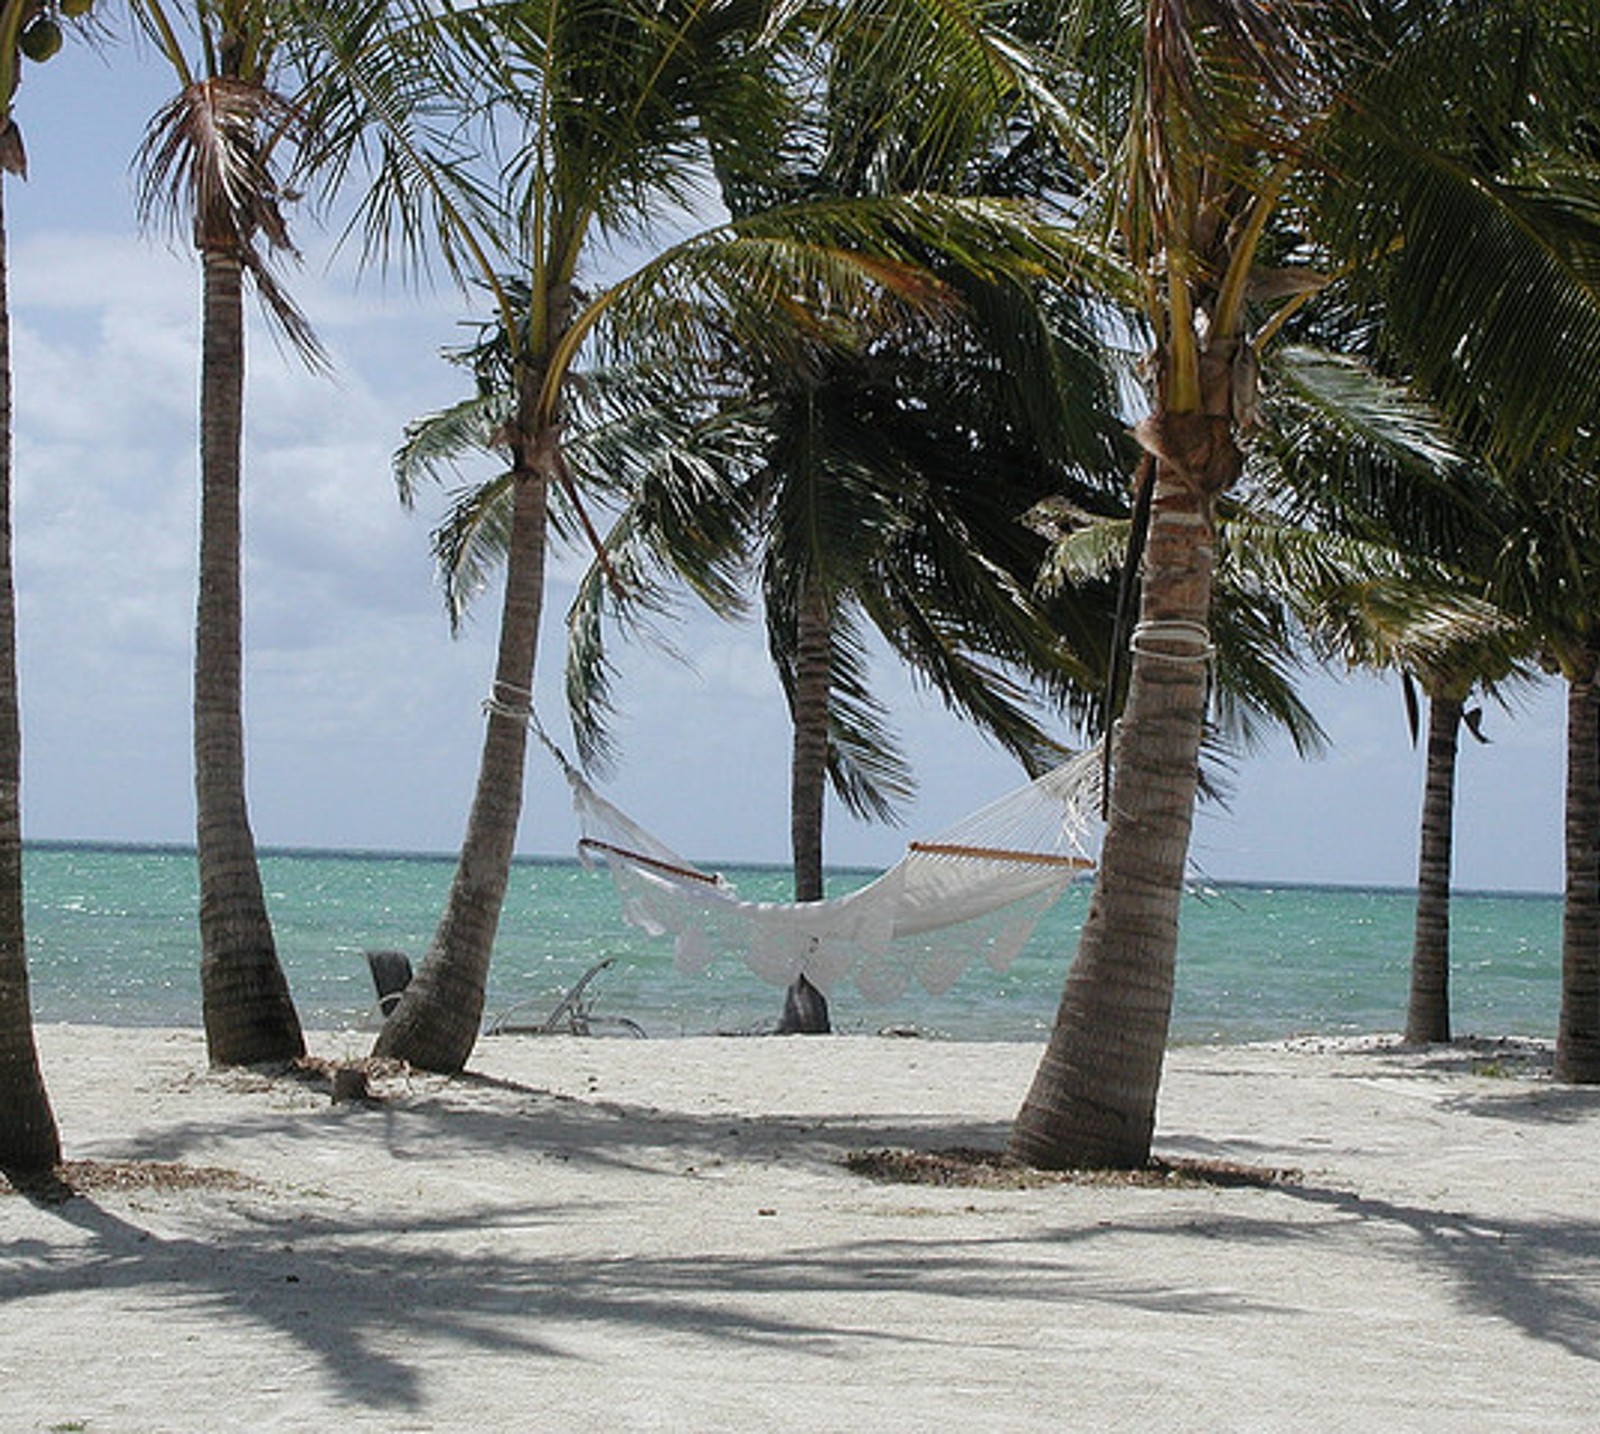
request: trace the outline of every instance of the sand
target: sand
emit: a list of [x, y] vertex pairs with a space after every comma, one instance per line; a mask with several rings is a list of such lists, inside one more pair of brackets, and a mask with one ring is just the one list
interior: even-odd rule
[[[1552, 1086], [1542, 1053], [1519, 1044], [1405, 1052], [1391, 1042], [1179, 1049], [1170, 1056], [1157, 1129], [1159, 1155], [1299, 1170], [1299, 1182], [1264, 1186], [1054, 1184], [1015, 1189], [875, 1183], [841, 1163], [856, 1150], [999, 1145], [1038, 1058], [1036, 1047], [863, 1037], [644, 1041], [511, 1037], [482, 1041], [465, 1080], [398, 1074], [375, 1082], [376, 1101], [334, 1104], [319, 1083], [207, 1071], [198, 1032], [47, 1026], [39, 1041], [69, 1160], [80, 1161], [85, 1192], [58, 1205], [0, 1194], [0, 1429], [23, 1431], [428, 1430], [1593, 1430], [1600, 1414], [1600, 1092]], [[367, 1036], [317, 1035], [314, 1051], [333, 1060], [363, 1055]]]

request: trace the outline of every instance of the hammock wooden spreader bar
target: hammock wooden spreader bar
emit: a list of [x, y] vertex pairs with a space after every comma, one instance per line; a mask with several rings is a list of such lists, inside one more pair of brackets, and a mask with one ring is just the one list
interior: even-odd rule
[[945, 843], [913, 841], [907, 844], [909, 851], [928, 854], [947, 855], [1016, 863], [1066, 867], [1076, 870], [1091, 870], [1095, 864], [1092, 860], [1081, 856], [1040, 853], [1026, 851]]
[[715, 886], [723, 885], [720, 878], [688, 867], [678, 865], [635, 851], [597, 839], [585, 837], [578, 840], [579, 849], [591, 849], [614, 855], [635, 864], [660, 871], [666, 874]]

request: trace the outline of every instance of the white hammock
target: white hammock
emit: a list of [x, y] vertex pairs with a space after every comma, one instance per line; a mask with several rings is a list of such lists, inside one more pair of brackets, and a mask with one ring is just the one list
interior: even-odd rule
[[802, 973], [825, 994], [848, 977], [870, 1001], [891, 1000], [916, 982], [933, 995], [944, 994], [980, 954], [997, 972], [1008, 967], [1042, 917], [1077, 876], [1093, 866], [1086, 844], [1097, 827], [1102, 757], [1092, 748], [967, 818], [932, 841], [911, 843], [900, 862], [866, 886], [839, 898], [809, 903], [744, 901], [724, 878], [697, 869], [603, 798], [563, 760], [583, 832], [578, 851], [587, 865], [605, 864], [620, 892], [625, 919], [650, 934], [674, 937], [676, 966], [687, 975], [700, 972], [721, 955], [740, 957], [757, 976], [784, 987]]

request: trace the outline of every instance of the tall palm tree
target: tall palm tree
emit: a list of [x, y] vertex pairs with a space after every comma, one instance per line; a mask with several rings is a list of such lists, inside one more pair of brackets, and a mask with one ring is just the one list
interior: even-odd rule
[[1590, 443], [1566, 465], [1540, 462], [1506, 475], [1507, 488], [1518, 496], [1520, 518], [1507, 530], [1490, 590], [1538, 644], [1544, 667], [1566, 683], [1566, 767], [1564, 805], [1564, 882], [1561, 1007], [1558, 1020], [1555, 1069], [1558, 1079], [1576, 1083], [1600, 1083], [1600, 485]]
[[1240, 388], [1255, 360], [1247, 333], [1246, 282], [1289, 173], [1284, 159], [1322, 99], [1327, 83], [1294, 58], [1308, 53], [1293, 27], [1297, 15], [1245, 4], [1205, 6], [1203, 12], [1152, 2], [1119, 58], [1132, 108], [1126, 111], [1127, 172], [1101, 181], [1118, 184], [1125, 247], [1136, 269], [1150, 276], [1145, 320], [1156, 339], [1153, 409], [1137, 430], [1145, 451], [1137, 481], [1149, 513], [1139, 611], [1124, 710], [1114, 749], [1114, 785], [1095, 890], [1047, 1049], [1011, 1133], [1012, 1154], [1034, 1164], [1137, 1165], [1148, 1157], [1172, 997], [1178, 911], [1196, 790], [1207, 683], [1215, 501], [1243, 471], [1239, 428], [1249, 405]]
[[185, 15], [200, 53], [193, 61], [178, 28], [181, 19], [158, 0], [136, 0], [135, 13], [178, 79], [179, 93], [155, 116], [139, 153], [141, 214], [189, 227], [204, 273], [200, 407], [200, 566], [195, 635], [193, 728], [200, 904], [202, 1002], [208, 1054], [214, 1065], [290, 1060], [305, 1053], [303, 1034], [275, 948], [248, 814], [243, 725], [241, 455], [245, 361], [243, 295], [247, 278], [294, 347], [315, 364], [321, 357], [315, 338], [268, 265], [271, 252], [294, 254], [283, 211], [287, 196], [277, 176], [276, 151], [294, 134], [298, 118], [293, 104], [276, 89], [276, 20], [257, 0], [208, 0]]
[[[747, 83], [756, 7], [688, 1], [665, 9], [609, 0], [532, 2], [457, 15], [431, 32], [445, 42], [395, 87], [377, 94], [360, 66], [351, 66], [355, 122], [368, 126], [387, 97], [444, 79], [468, 114], [481, 114], [510, 158], [494, 184], [511, 195], [503, 213], [484, 215], [484, 192], [461, 187], [453, 156], [428, 157], [416, 109], [381, 108], [381, 142], [393, 181], [374, 188], [375, 200], [435, 204], [451, 261], [469, 263], [495, 300], [506, 338], [514, 404], [498, 437], [507, 460], [510, 511], [498, 649], [475, 796], [445, 912], [419, 972], [379, 1035], [374, 1051], [438, 1071], [460, 1070], [477, 1038], [492, 947], [508, 882], [522, 800], [526, 735], [542, 609], [551, 493], [565, 482], [562, 395], [577, 344], [599, 316], [578, 285], [596, 233], [638, 232], [648, 225], [648, 208], [684, 197], [704, 118], [732, 114]], [[489, 255], [498, 247], [506, 254], [524, 304]], [[402, 33], [428, 17], [402, 13], [396, 14]], [[391, 43], [391, 61], [408, 57]]]
[[[855, 351], [803, 369], [746, 355], [744, 384], [768, 434], [764, 458], [747, 487], [770, 645], [791, 713], [791, 849], [797, 902], [823, 898], [825, 792], [828, 781], [854, 814], [890, 818], [910, 779], [863, 678], [859, 633], [865, 620], [939, 693], [1034, 768], [1046, 743], [999, 668], [1084, 682], [1084, 659], [1054, 634], [1029, 589], [1044, 549], [1022, 517], [1047, 495], [1109, 509], [1116, 500], [1103, 476], [1117, 469], [1115, 379], [1077, 290], [974, 285], [948, 273], [966, 300], [961, 319], [900, 334], [860, 333]], [[734, 213], [780, 202], [786, 193], [857, 198], [919, 191], [1044, 196], [1065, 167], [1037, 125], [1016, 128], [1031, 115], [1024, 86], [989, 84], [966, 60], [953, 72], [899, 64], [897, 49], [884, 56], [882, 20], [838, 36], [818, 95], [797, 139], [759, 182], [724, 188]], [[827, 1002], [802, 974], [787, 993], [781, 1031], [829, 1029]], [[961, 97], [954, 113], [926, 97], [940, 90]]]
[[1565, 873], [1562, 950], [1562, 995], [1555, 1064], [1556, 1078], [1575, 1083], [1600, 1084], [1600, 639], [1593, 637], [1562, 664], [1568, 685], [1565, 820]]
[[[754, 173], [771, 162], [773, 91], [802, 64], [799, 50], [776, 63], [770, 49], [787, 11], [753, 0], [525, 0], [478, 10], [396, 6], [326, 17], [327, 34], [338, 53], [335, 137], [369, 136], [381, 170], [359, 224], [379, 239], [437, 233], [451, 266], [486, 287], [506, 335], [514, 403], [498, 434], [510, 492], [498, 651], [476, 793], [446, 911], [417, 976], [377, 1039], [376, 1052], [442, 1071], [459, 1070], [476, 1039], [492, 945], [509, 874], [522, 798], [525, 737], [537, 647], [552, 493], [569, 486], [564, 430], [573, 367], [609, 333], [636, 345], [650, 339], [669, 363], [690, 354], [714, 368], [730, 343], [767, 342], [784, 329], [811, 346], [833, 316], [936, 304], [941, 294], [907, 252], [908, 241], [965, 249], [979, 271], [1023, 246], [1036, 264], [1044, 249], [991, 206], [960, 213], [913, 199], [891, 206], [806, 206], [752, 217], [675, 244], [608, 288], [587, 291], [581, 271], [600, 241], [620, 235], [642, 240], [662, 207], [687, 203], [712, 168]], [[480, 122], [483, 154], [507, 156], [503, 167], [475, 168], [461, 161], [461, 135]], [[430, 130], [438, 101], [466, 119], [441, 137]], [[972, 49], [975, 29], [956, 27], [948, 41]]]
[[[1277, 394], [1263, 447], [1291, 517], [1333, 544], [1355, 541], [1373, 546], [1390, 570], [1369, 581], [1327, 568], [1295, 577], [1295, 600], [1321, 654], [1346, 665], [1399, 673], [1414, 744], [1421, 724], [1418, 689], [1427, 697], [1428, 730], [1418, 863], [1418, 885], [1405, 1033], [1412, 1043], [1450, 1040], [1449, 974], [1451, 866], [1458, 743], [1462, 726], [1481, 743], [1481, 707], [1467, 708], [1467, 697], [1480, 684], [1486, 695], [1520, 670], [1527, 654], [1513, 619], [1482, 599], [1490, 564], [1513, 514], [1488, 462], [1472, 460], [1463, 438], [1408, 386], [1348, 357], [1296, 349], [1274, 366]], [[1316, 337], [1349, 353], [1370, 347], [1371, 329], [1336, 313]]]
[[[1134, 29], [1116, 30], [1122, 6], [1077, 6], [1073, 35], [1094, 35], [1093, 68], [1078, 66], [1085, 94], [1101, 93], [1112, 162], [1097, 178], [1114, 205], [1122, 247], [1148, 282], [1144, 317], [1155, 339], [1149, 416], [1139, 425], [1151, 517], [1126, 708], [1116, 746], [1114, 786], [1099, 878], [1047, 1050], [1012, 1131], [1012, 1153], [1035, 1164], [1139, 1165], [1148, 1158], [1171, 1005], [1178, 916], [1205, 700], [1216, 502], [1243, 471], [1243, 438], [1257, 413], [1258, 352], [1310, 298], [1350, 266], [1411, 267], [1413, 309], [1385, 316], [1412, 339], [1413, 369], [1430, 381], [1453, 355], [1501, 400], [1493, 432], [1520, 443], [1570, 439], [1572, 388], [1589, 394], [1600, 369], [1596, 327], [1561, 328], [1563, 399], [1522, 368], [1529, 346], [1507, 352], [1505, 329], [1544, 320], [1569, 299], [1583, 318], [1598, 312], [1569, 268], [1555, 274], [1529, 257], [1545, 247], [1501, 220], [1546, 203], [1510, 185], [1475, 183], [1473, 135], [1461, 132], [1475, 105], [1434, 101], [1443, 77], [1481, 88], [1499, 81], [1488, 36], [1507, 18], [1478, 4], [1286, 5], [1254, 0], [1148, 0]], [[1572, 60], [1593, 19], [1575, 4], [1527, 16], [1534, 50]], [[1538, 99], [1572, 116], [1580, 87], [1569, 84]], [[1483, 263], [1495, 245], [1517, 249], [1514, 265]], [[1584, 222], [1575, 206], [1562, 210], [1562, 225]]]
[[0, 1170], [19, 1175], [47, 1171], [60, 1160], [59, 1134], [39, 1065], [33, 1031], [25, 948], [21, 811], [21, 734], [16, 665], [16, 608], [12, 566], [12, 379], [4, 214], [5, 175], [26, 175], [22, 140], [12, 109], [22, 58], [19, 38], [27, 25], [51, 20], [37, 0], [8, 0], [0, 9], [0, 164]]

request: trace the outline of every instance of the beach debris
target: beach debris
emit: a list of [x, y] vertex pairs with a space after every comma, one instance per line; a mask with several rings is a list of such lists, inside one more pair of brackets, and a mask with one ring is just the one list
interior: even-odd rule
[[384, 1093], [374, 1088], [373, 1082], [404, 1075], [404, 1064], [395, 1061], [368, 1057], [354, 1060], [334, 1060], [308, 1055], [293, 1061], [284, 1073], [292, 1079], [313, 1089], [326, 1092], [334, 1104], [362, 1103], [377, 1104], [384, 1099]]
[[333, 1069], [331, 1093], [333, 1104], [339, 1104], [354, 1101], [368, 1101], [373, 1099], [365, 1069], [359, 1065], [339, 1065]]
[[76, 1195], [107, 1191], [154, 1190], [246, 1190], [258, 1188], [261, 1182], [241, 1172], [224, 1167], [190, 1165], [182, 1162], [83, 1159], [64, 1162], [45, 1175], [19, 1183], [0, 1177], [0, 1194], [15, 1193], [53, 1204], [62, 1203]]
[[1084, 1185], [1153, 1188], [1190, 1187], [1267, 1188], [1300, 1184], [1302, 1172], [1294, 1168], [1257, 1166], [1237, 1162], [1183, 1158], [1155, 1159], [1142, 1168], [1131, 1170], [1040, 1170], [1015, 1160], [1001, 1151], [962, 1147], [938, 1151], [918, 1151], [888, 1148], [846, 1154], [842, 1163], [849, 1171], [880, 1182], [997, 1189], [1027, 1189], [1063, 1185]]

